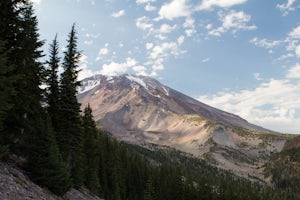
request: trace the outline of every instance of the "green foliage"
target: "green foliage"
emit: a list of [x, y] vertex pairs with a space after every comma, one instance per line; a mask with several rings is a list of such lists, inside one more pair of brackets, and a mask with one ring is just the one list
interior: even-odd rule
[[3, 146], [0, 146], [0, 160], [2, 160], [2, 158], [3, 158], [9, 154], [9, 146], [7, 145]]
[[273, 181], [277, 187], [282, 189], [283, 190], [287, 191], [287, 193], [291, 198], [292, 199], [298, 199], [295, 197], [300, 197], [300, 148], [290, 148], [292, 149], [285, 150], [279, 153], [274, 154], [266, 165], [265, 170], [265, 175], [267, 176], [271, 176]]
[[83, 129], [84, 137], [84, 144], [85, 164], [86, 168], [85, 169], [85, 184], [93, 193], [98, 194], [100, 190], [99, 180], [98, 177], [99, 159], [98, 154], [99, 150], [99, 146], [98, 144], [99, 140], [98, 131], [96, 127], [95, 121], [93, 120], [92, 111], [89, 105], [87, 105], [87, 106], [84, 110], [84, 114], [82, 118]]
[[47, 108], [53, 127], [56, 133], [58, 131], [59, 118], [59, 89], [58, 70], [60, 59], [58, 55], [59, 53], [59, 48], [57, 39], [57, 35], [56, 35], [51, 45], [50, 46], [50, 56], [48, 63], [49, 67], [46, 71], [46, 78], [45, 82], [48, 87], [47, 88], [46, 98], [47, 104]]
[[[15, 90], [13, 85], [16, 80], [16, 76], [10, 76], [10, 74], [13, 70], [14, 69], [11, 64], [10, 66], [8, 63], [8, 54], [10, 50], [6, 49], [5, 46], [5, 42], [0, 40], [0, 133], [2, 132], [3, 128], [3, 123], [7, 115], [7, 112], [11, 109], [13, 105], [12, 98]], [[2, 139], [3, 139], [1, 134], [0, 137], [0, 144], [2, 144]]]
[[75, 29], [75, 25], [73, 25], [68, 39], [67, 49], [64, 53], [64, 58], [63, 65], [64, 71], [61, 76], [60, 90], [59, 107], [59, 121], [57, 125], [57, 140], [62, 156], [71, 175], [75, 187], [79, 187], [83, 185], [84, 179], [84, 168], [83, 164], [84, 160], [83, 147], [83, 135], [81, 123], [80, 111], [80, 107], [76, 97], [77, 93], [76, 88], [79, 84], [77, 80], [78, 72], [78, 65], [80, 54], [77, 49], [77, 38]]
[[22, 148], [27, 144], [22, 143], [22, 137], [30, 133], [31, 131], [29, 126], [35, 119], [34, 115], [40, 111], [42, 98], [42, 91], [39, 86], [41, 85], [43, 66], [37, 60], [42, 57], [41, 51], [39, 49], [44, 43], [40, 41], [37, 26], [37, 19], [33, 14], [32, 5], [26, 1], [9, 1], [1, 1], [1, 10], [5, 10], [1, 25], [6, 26], [0, 29], [6, 29], [0, 33], [0, 41], [2, 38], [6, 39], [5, 48], [10, 50], [7, 56], [7, 66], [15, 66], [13, 70], [8, 75], [8, 77], [16, 76], [19, 80], [13, 83], [15, 94], [11, 100], [13, 106], [7, 114], [6, 119], [4, 122], [4, 141], [12, 147], [13, 152], [23, 152]]
[[[66, 192], [71, 188], [71, 181], [70, 176], [64, 165], [63, 161], [56, 144], [54, 133], [51, 126], [50, 120], [42, 120], [39, 125], [35, 125], [35, 129], [40, 129], [34, 132], [37, 134], [32, 137], [28, 138], [29, 142], [35, 141], [28, 148], [28, 159], [26, 164], [26, 168], [32, 180], [38, 184], [49, 189], [54, 193], [58, 195], [62, 195]], [[48, 123], [43, 123], [45, 121]]]

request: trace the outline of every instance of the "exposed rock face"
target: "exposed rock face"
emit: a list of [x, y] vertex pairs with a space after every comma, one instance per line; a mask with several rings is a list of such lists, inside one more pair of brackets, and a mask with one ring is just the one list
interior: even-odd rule
[[123, 140], [138, 144], [151, 143], [173, 147], [198, 157], [207, 159], [212, 163], [223, 168], [232, 170], [243, 176], [253, 175], [258, 178], [263, 179], [261, 168], [271, 153], [281, 151], [286, 140], [286, 136], [274, 132], [249, 123], [245, 120], [231, 113], [225, 112], [202, 103], [170, 88], [149, 77], [125, 75], [121, 76], [109, 77], [98, 75], [84, 80], [78, 98], [82, 105], [82, 109], [88, 102], [93, 110], [94, 117], [98, 125], [104, 129], [110, 132], [116, 137]]
[[88, 190], [84, 189], [80, 190], [80, 191], [73, 189], [66, 193], [63, 197], [59, 197], [33, 183], [22, 171], [13, 165], [2, 162], [0, 162], [0, 200], [30, 200], [28, 199], [36, 200], [61, 200], [65, 199], [72, 200], [101, 200], [101, 199], [91, 194]]

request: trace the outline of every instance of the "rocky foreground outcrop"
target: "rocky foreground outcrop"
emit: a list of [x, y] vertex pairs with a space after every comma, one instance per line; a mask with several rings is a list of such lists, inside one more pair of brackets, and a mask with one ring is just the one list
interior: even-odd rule
[[23, 173], [21, 169], [17, 168], [14, 164], [4, 163], [6, 162], [0, 162], [0, 199], [3, 200], [30, 200], [28, 199], [37, 200], [95, 200], [101, 200], [100, 198], [92, 194], [86, 189], [82, 189], [78, 190], [72, 189], [68, 192], [62, 197], [59, 197], [53, 194], [49, 191], [40, 187], [34, 183]]

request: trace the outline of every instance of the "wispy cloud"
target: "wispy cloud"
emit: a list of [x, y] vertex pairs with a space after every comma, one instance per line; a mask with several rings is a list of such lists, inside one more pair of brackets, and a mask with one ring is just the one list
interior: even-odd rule
[[275, 79], [270, 80], [262, 83], [256, 88], [252, 90], [245, 90], [234, 92], [220, 92], [215, 95], [209, 96], [200, 96], [198, 99], [203, 102], [215, 107], [237, 114], [251, 122], [273, 130], [282, 131], [282, 127], [285, 127], [285, 131], [288, 131], [292, 133], [300, 133], [300, 119], [298, 119], [296, 114], [300, 106], [300, 81], [293, 82], [288, 79], [283, 79], [279, 80]]
[[204, 63], [211, 61], [210, 60], [210, 58], [205, 58], [200, 61]]
[[112, 17], [118, 18], [125, 15], [125, 10], [120, 10], [111, 14]]
[[292, 38], [300, 39], [300, 26], [299, 26], [295, 28], [289, 33], [289, 36]]
[[183, 26], [185, 28], [185, 32], [187, 37], [191, 37], [195, 32], [196, 34], [195, 24], [194, 26], [195, 22], [194, 18], [193, 18], [189, 16], [189, 17], [186, 18], [184, 23]]
[[201, 96], [197, 99], [212, 106], [213, 106], [229, 112], [235, 113], [251, 122], [273, 130], [282, 131], [284, 126], [286, 132], [287, 131], [294, 133], [300, 133], [300, 120], [297, 114], [300, 110], [300, 64], [297, 63], [288, 69], [284, 78], [280, 79], [273, 79], [265, 80], [261, 78], [260, 73], [254, 73], [254, 78], [263, 82], [254, 89], [237, 91], [232, 91], [220, 92], [214, 95], [207, 95]]
[[79, 67], [80, 71], [78, 75], [78, 79], [79, 81], [84, 79], [85, 78], [92, 76], [95, 73], [90, 69], [88, 67], [88, 63], [89, 65], [88, 58], [85, 54], [82, 54], [79, 61]]
[[157, 8], [154, 6], [153, 6], [149, 3], [143, 8], [147, 11], [155, 11]]
[[157, 1], [155, 0], [136, 0], [136, 3], [139, 4], [143, 4]]
[[300, 64], [297, 63], [297, 64], [292, 67], [288, 70], [288, 72], [286, 76], [288, 77], [286, 78], [295, 78], [300, 79]]
[[245, 3], [248, 0], [202, 0], [202, 1], [198, 7], [197, 6], [196, 10], [209, 10], [213, 8], [213, 7], [217, 7], [228, 8], [237, 5]]
[[99, 34], [86, 33], [84, 36], [88, 38], [95, 38], [93, 39], [99, 38], [100, 34], [98, 33]]
[[143, 30], [152, 29], [154, 25], [152, 25], [154, 24], [149, 21], [151, 21], [150, 18], [149, 18], [145, 16], [141, 16], [143, 17], [138, 17], [140, 18], [136, 19], [136, 27]]
[[101, 48], [98, 53], [96, 59], [96, 61], [98, 61], [104, 58], [102, 57], [106, 55], [109, 53], [109, 49], [108, 48], [109, 44], [107, 42], [104, 46], [104, 47]]
[[42, 0], [31, 0], [31, 2], [33, 2], [35, 4], [40, 4]]
[[252, 39], [251, 38], [250, 43], [251, 43], [255, 45], [256, 46], [264, 48], [270, 51], [268, 52], [271, 53], [273, 52], [273, 48], [281, 44], [284, 41], [278, 40], [269, 40], [265, 38], [261, 39], [260, 39], [256, 37]]
[[209, 31], [209, 35], [220, 36], [224, 33], [231, 30], [234, 34], [235, 33], [241, 30], [255, 30], [257, 27], [254, 25], [249, 25], [248, 23], [250, 22], [251, 18], [251, 16], [242, 11], [235, 11], [231, 10], [228, 14], [219, 13], [219, 17], [222, 24], [220, 27], [213, 29]]
[[93, 44], [93, 40], [86, 40], [85, 39], [84, 44], [88, 45], [92, 45]]
[[283, 14], [283, 16], [287, 16], [289, 13], [290, 12], [295, 10], [294, 3], [297, 1], [295, 0], [287, 0], [286, 4], [277, 4], [276, 6]]
[[261, 78], [261, 74], [259, 73], [254, 73], [253, 75], [255, 79], [256, 80], [260, 81], [264, 79]]

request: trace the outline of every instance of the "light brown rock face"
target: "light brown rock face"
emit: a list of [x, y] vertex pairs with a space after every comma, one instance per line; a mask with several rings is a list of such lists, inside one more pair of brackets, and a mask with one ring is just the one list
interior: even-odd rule
[[198, 157], [207, 159], [212, 163], [223, 168], [232, 170], [241, 175], [245, 176], [252, 175], [261, 179], [261, 167], [272, 152], [281, 151], [286, 140], [286, 136], [278, 134], [268, 130], [249, 123], [245, 120], [233, 114], [225, 112], [202, 103], [170, 88], [149, 77], [127, 75], [112, 77], [98, 75], [84, 80], [78, 98], [81, 103], [83, 109], [88, 102], [93, 110], [94, 118], [99, 126], [110, 133], [118, 139], [138, 144], [149, 143], [154, 143], [160, 145], [166, 145], [192, 154]]
[[94, 195], [86, 189], [76, 190], [72, 189], [68, 192], [62, 197], [57, 196], [53, 194], [49, 191], [40, 187], [31, 181], [23, 172], [23, 171], [12, 164], [8, 164], [4, 162], [0, 162], [0, 199], [3, 200], [87, 200], [85, 199], [94, 200], [102, 200]]

